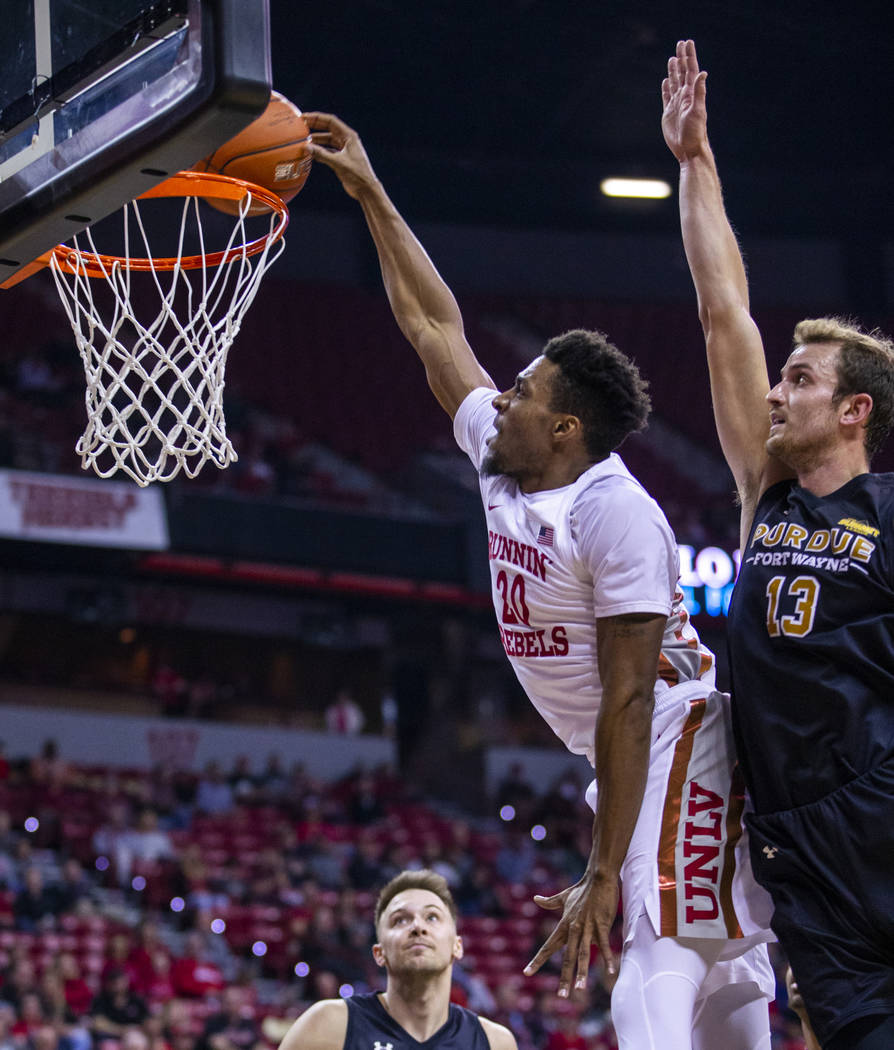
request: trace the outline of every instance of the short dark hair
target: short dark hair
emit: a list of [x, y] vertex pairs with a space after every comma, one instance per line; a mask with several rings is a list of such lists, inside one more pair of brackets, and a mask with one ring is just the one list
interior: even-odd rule
[[840, 347], [836, 368], [837, 384], [834, 396], [836, 401], [853, 394], [864, 393], [871, 395], [873, 406], [866, 424], [864, 438], [867, 455], [871, 458], [881, 447], [894, 423], [894, 344], [877, 329], [867, 333], [854, 323], [838, 317], [826, 317], [799, 321], [794, 332], [794, 345], [799, 346], [811, 343], [837, 343]]
[[647, 382], [642, 377], [636, 365], [600, 332], [577, 329], [568, 331], [549, 340], [544, 349], [544, 356], [558, 366], [559, 372], [553, 377], [551, 407], [553, 411], [573, 414], [581, 421], [586, 449], [593, 461], [601, 460], [621, 445], [628, 435], [644, 428], [651, 408]]
[[446, 879], [439, 874], [429, 869], [405, 870], [394, 877], [382, 888], [377, 899], [374, 916], [374, 922], [377, 929], [382, 915], [393, 898], [402, 892], [414, 889], [427, 890], [440, 898], [447, 908], [455, 924], [458, 914], [456, 905]]

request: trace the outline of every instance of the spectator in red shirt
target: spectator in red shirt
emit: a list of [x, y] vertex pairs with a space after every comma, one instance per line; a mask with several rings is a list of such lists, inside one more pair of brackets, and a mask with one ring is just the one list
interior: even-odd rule
[[146, 997], [151, 1003], [166, 1002], [173, 998], [175, 994], [171, 975], [172, 969], [172, 964], [170, 956], [164, 947], [159, 947], [154, 950], [152, 958], [153, 967], [150, 980], [145, 990]]
[[44, 1013], [43, 1005], [39, 996], [36, 992], [26, 992], [21, 997], [17, 1019], [12, 1026], [11, 1032], [14, 1037], [19, 1037], [24, 1041], [40, 1028], [48, 1023]]
[[[130, 949], [126, 959], [126, 964], [132, 976], [132, 986], [140, 995], [149, 995], [150, 988], [155, 978], [157, 965], [159, 961], [159, 952], [167, 958], [167, 952], [161, 940], [157, 923], [147, 919], [140, 924], [137, 934], [137, 941]], [[170, 964], [164, 966], [164, 972], [169, 973]]]
[[93, 1000], [93, 993], [82, 975], [80, 966], [75, 956], [68, 951], [58, 956], [57, 967], [58, 974], [63, 983], [64, 994], [67, 1003], [74, 1016], [78, 1018], [82, 1017], [88, 1013]]
[[201, 998], [210, 993], [220, 991], [224, 986], [223, 974], [218, 966], [209, 959], [202, 934], [194, 929], [187, 934], [183, 956], [174, 961], [171, 971], [171, 980], [175, 995], [187, 998]]
[[558, 1026], [550, 1035], [547, 1043], [546, 1050], [588, 1050], [587, 1040], [579, 1033], [578, 1028], [580, 1017], [580, 1012], [575, 1003], [567, 1002], [561, 1004], [557, 1004], [556, 1011]]
[[162, 655], [151, 679], [151, 689], [154, 696], [159, 703], [162, 714], [170, 717], [185, 715], [188, 704], [188, 684], [186, 678], [167, 661], [166, 653]]

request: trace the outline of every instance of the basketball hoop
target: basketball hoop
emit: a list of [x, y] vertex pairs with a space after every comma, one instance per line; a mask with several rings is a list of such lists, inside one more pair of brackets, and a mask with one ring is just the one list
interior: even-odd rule
[[[122, 208], [124, 248], [118, 256], [98, 252], [91, 228], [40, 258], [51, 270], [85, 367], [88, 424], [76, 447], [83, 469], [90, 467], [103, 478], [122, 470], [142, 486], [171, 479], [181, 470], [192, 479], [208, 460], [223, 469], [238, 458], [226, 432], [222, 398], [227, 354], [265, 273], [282, 252], [289, 218], [287, 206], [275, 193], [245, 181], [218, 174], [185, 171], [165, 181]], [[153, 256], [139, 202], [151, 198], [183, 198], [178, 237], [170, 255]], [[208, 252], [199, 199], [235, 201], [239, 210], [224, 248]], [[251, 204], [261, 204], [270, 215], [250, 222], [268, 225], [265, 234], [250, 240], [247, 222]], [[132, 273], [149, 275], [134, 283], [132, 299]], [[189, 242], [198, 249], [191, 255]]]

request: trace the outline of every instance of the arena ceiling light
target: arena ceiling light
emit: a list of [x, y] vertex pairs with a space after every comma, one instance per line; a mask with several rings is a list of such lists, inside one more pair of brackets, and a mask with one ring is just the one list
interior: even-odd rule
[[663, 180], [626, 177], [611, 177], [603, 180], [600, 184], [601, 191], [605, 196], [617, 198], [662, 199], [669, 197], [673, 191], [670, 184]]

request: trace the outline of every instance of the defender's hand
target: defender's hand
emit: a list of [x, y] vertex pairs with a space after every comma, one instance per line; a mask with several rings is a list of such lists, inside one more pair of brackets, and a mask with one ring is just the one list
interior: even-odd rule
[[609, 934], [617, 914], [619, 894], [618, 877], [589, 872], [576, 884], [551, 897], [535, 896], [533, 901], [546, 910], [563, 910], [562, 917], [553, 932], [523, 972], [529, 976], [539, 970], [552, 954], [564, 946], [564, 957], [558, 985], [558, 996], [565, 998], [569, 996], [574, 974], [574, 987], [579, 990], [586, 987], [591, 945], [595, 942], [603, 957], [607, 974], [614, 975], [617, 971], [617, 962], [610, 947]]
[[663, 103], [662, 130], [666, 144], [678, 161], [682, 162], [707, 148], [706, 81], [707, 73], [699, 70], [694, 41], [688, 40], [678, 42], [675, 55], [668, 61], [668, 75], [662, 84], [662, 99]]
[[318, 112], [306, 112], [302, 114], [312, 133], [312, 141], [309, 150], [314, 159], [330, 167], [337, 175], [347, 193], [356, 199], [364, 188], [375, 184], [377, 180], [360, 138], [356, 132], [333, 114]]

